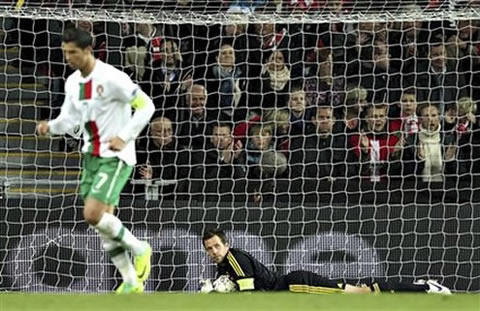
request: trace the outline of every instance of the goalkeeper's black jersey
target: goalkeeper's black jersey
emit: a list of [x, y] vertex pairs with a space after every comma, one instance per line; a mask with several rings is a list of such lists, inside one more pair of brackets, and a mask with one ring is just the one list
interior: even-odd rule
[[238, 285], [240, 290], [274, 290], [276, 287], [279, 274], [271, 271], [251, 255], [244, 251], [239, 249], [231, 248], [223, 260], [218, 266], [218, 271], [219, 275], [228, 274]]

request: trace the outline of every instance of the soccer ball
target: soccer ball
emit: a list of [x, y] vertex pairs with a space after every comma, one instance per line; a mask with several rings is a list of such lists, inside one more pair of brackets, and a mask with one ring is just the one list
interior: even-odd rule
[[213, 283], [213, 288], [216, 292], [223, 293], [227, 293], [232, 292], [236, 290], [236, 283], [231, 280], [230, 279], [227, 275], [222, 275], [216, 279]]

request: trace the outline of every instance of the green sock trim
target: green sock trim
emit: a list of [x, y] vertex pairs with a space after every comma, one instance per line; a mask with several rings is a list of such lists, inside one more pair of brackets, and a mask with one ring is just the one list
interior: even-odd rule
[[112, 250], [109, 250], [108, 252], [112, 258], [124, 253], [125, 251], [126, 250], [122, 247], [118, 247]]
[[125, 228], [123, 225], [120, 231], [117, 236], [113, 238], [114, 241], [121, 242], [124, 236], [125, 232]]

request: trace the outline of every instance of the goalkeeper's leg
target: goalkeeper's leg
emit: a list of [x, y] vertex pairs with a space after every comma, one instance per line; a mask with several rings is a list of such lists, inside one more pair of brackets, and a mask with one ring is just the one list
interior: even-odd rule
[[[312, 272], [308, 271], [293, 271], [283, 277], [283, 281], [279, 283], [285, 283], [280, 287], [284, 286], [287, 288], [283, 288], [296, 293], [305, 293], [322, 294], [339, 293], [343, 292], [343, 284], [330, 279], [324, 277]], [[282, 288], [278, 288], [281, 290]]]
[[277, 287], [278, 290], [288, 290], [299, 293], [315, 293], [319, 294], [336, 293], [342, 292], [347, 293], [361, 293], [384, 292], [417, 292], [441, 294], [451, 294], [450, 290], [446, 287], [433, 280], [419, 281], [411, 284], [391, 281], [377, 281], [372, 283], [359, 286], [347, 284], [343, 282], [338, 282], [309, 271], [294, 271], [282, 277], [279, 281]]
[[397, 292], [410, 292], [425, 293], [444, 294], [448, 295], [451, 294], [450, 290], [446, 287], [440, 284], [434, 280], [420, 280], [413, 283], [405, 283], [394, 281], [376, 281], [372, 283], [367, 285], [369, 289], [373, 292], [388, 292], [392, 293]]

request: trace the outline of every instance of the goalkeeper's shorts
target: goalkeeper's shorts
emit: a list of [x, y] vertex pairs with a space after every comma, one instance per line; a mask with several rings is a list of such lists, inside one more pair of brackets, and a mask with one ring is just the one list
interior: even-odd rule
[[133, 170], [133, 167], [126, 164], [120, 159], [115, 157], [111, 158], [107, 158], [95, 157], [88, 154], [84, 154], [83, 159], [83, 166], [80, 189], [82, 197], [85, 201], [88, 197], [92, 197], [105, 204], [116, 206], [119, 202], [121, 192], [129, 178]]

